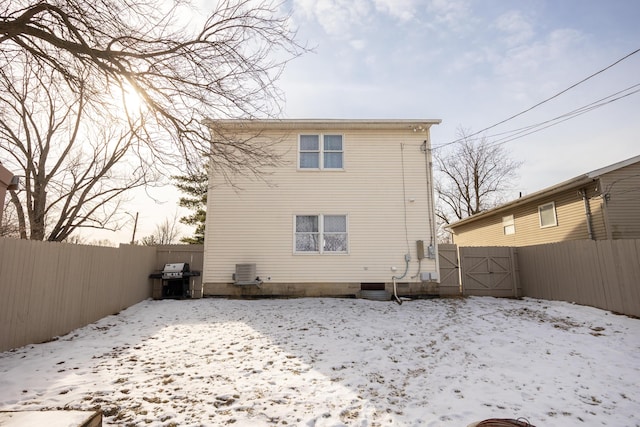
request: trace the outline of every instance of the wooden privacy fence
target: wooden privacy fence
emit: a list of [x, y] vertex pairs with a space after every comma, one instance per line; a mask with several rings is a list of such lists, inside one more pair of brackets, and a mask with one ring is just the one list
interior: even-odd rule
[[568, 301], [634, 316], [640, 316], [640, 240], [604, 240], [598, 241], [581, 240], [517, 248], [520, 282], [525, 296], [543, 299]]
[[[151, 296], [152, 288], [148, 275], [155, 270], [159, 270], [167, 262], [193, 262], [199, 249], [201, 259], [202, 245], [183, 248], [187, 245], [177, 245], [154, 247], [123, 245], [116, 248], [0, 238], [0, 351], [49, 340], [95, 321], [110, 314], [114, 314]], [[196, 260], [193, 270], [200, 265]]]
[[[440, 256], [441, 277], [461, 277], [460, 295], [521, 296], [578, 303], [633, 316], [640, 316], [640, 240], [580, 240], [514, 248], [508, 247], [459, 247], [455, 253], [455, 245], [446, 245]], [[444, 284], [444, 295], [455, 295], [455, 284], [448, 282]]]

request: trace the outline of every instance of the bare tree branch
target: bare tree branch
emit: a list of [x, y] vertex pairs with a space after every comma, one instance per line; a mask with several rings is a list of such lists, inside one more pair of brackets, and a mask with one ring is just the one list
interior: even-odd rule
[[[3, 110], [9, 110], [14, 114], [0, 114], [0, 152], [9, 158], [8, 165], [24, 174], [24, 190], [11, 192], [11, 200], [15, 207], [22, 238], [63, 241], [79, 228], [116, 228], [114, 216], [120, 205], [121, 196], [131, 189], [145, 185], [157, 173], [149, 156], [133, 156], [133, 147], [139, 142], [134, 128], [108, 113], [94, 108], [89, 96], [82, 85], [75, 87], [80, 92], [72, 93], [66, 80], [61, 80], [57, 73], [24, 62], [20, 73], [14, 72], [19, 69], [14, 65], [12, 75], [3, 69], [0, 73], [0, 89], [4, 89], [0, 104]], [[136, 125], [142, 127], [143, 122], [141, 118]], [[22, 80], [18, 84], [18, 75]]]
[[[4, 6], [5, 11], [0, 18], [0, 62], [8, 63], [18, 50], [27, 54], [30, 62], [55, 70], [73, 85], [85, 84], [87, 91], [96, 94], [131, 88], [144, 100], [153, 120], [147, 123], [148, 131], [173, 144], [174, 149], [185, 158], [198, 164], [201, 157], [209, 154], [209, 130], [202, 122], [204, 118], [275, 116], [279, 113], [281, 95], [274, 84], [286, 63], [306, 50], [295, 41], [295, 34], [289, 27], [289, 17], [279, 12], [280, 5], [272, 1], [224, 0], [216, 2], [216, 7], [198, 28], [193, 19], [185, 19], [184, 14], [193, 11], [183, 2], [163, 3], [147, 0], [94, 0], [40, 1], [16, 0]], [[165, 158], [172, 150], [165, 150], [160, 157]], [[162, 4], [172, 5], [163, 11]], [[89, 77], [80, 74], [88, 70]]]
[[[188, 1], [122, 0], [0, 0], [0, 152], [14, 169], [23, 171], [25, 191], [12, 194], [22, 238], [63, 240], [79, 228], [118, 228], [116, 214], [126, 190], [156, 182], [161, 167], [166, 177], [177, 172], [176, 165], [183, 165], [189, 173], [197, 173], [204, 164], [223, 169], [230, 178], [238, 173], [260, 176], [266, 168], [278, 164], [281, 158], [270, 145], [250, 137], [243, 139], [217, 138], [212, 149], [210, 121], [227, 118], [277, 117], [282, 97], [275, 84], [286, 63], [307, 50], [296, 42], [286, 14], [281, 13], [282, 5], [272, 0], [219, 0], [210, 14], [200, 16]], [[135, 95], [143, 102], [141, 107], [129, 105], [126, 97]]]
[[154, 233], [141, 239], [141, 244], [146, 246], [161, 245], [166, 245], [175, 243], [178, 239], [180, 233], [177, 212], [171, 219], [165, 218], [160, 224], [156, 225]]
[[436, 214], [442, 224], [448, 224], [494, 207], [503, 202], [503, 197], [510, 188], [513, 180], [517, 178], [517, 170], [523, 163], [509, 159], [508, 154], [502, 145], [491, 144], [486, 138], [472, 139], [465, 137], [469, 133], [459, 128], [458, 133], [461, 142], [448, 152], [434, 152], [436, 178], [435, 189], [438, 199], [436, 210]]

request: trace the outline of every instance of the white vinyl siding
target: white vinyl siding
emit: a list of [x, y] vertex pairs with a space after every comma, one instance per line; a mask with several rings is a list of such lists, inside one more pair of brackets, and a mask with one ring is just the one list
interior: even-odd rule
[[[285, 131], [264, 132], [260, 135], [268, 140], [281, 140], [272, 149], [281, 156], [281, 165], [266, 169], [263, 180], [238, 174], [230, 184], [214, 167], [211, 174], [207, 216], [207, 237], [205, 241], [205, 262], [203, 283], [230, 283], [236, 263], [255, 263], [259, 277], [271, 277], [271, 283], [337, 283], [390, 282], [393, 275], [391, 267], [403, 266], [409, 240], [411, 253], [411, 270], [418, 271], [415, 240], [431, 241], [428, 217], [433, 217], [427, 182], [426, 155], [420, 148], [427, 136], [424, 132], [377, 129], [370, 131], [339, 128]], [[340, 173], [326, 173], [320, 169], [299, 171], [300, 135], [342, 135], [343, 158], [349, 163]], [[325, 215], [324, 229], [326, 244], [341, 248], [342, 236], [346, 237], [345, 256], [340, 252], [305, 256], [296, 251], [296, 215], [307, 216]], [[346, 219], [346, 234], [337, 222], [330, 225], [326, 218], [333, 215]], [[435, 260], [423, 259], [421, 271], [435, 271]], [[416, 199], [413, 203], [405, 203], [403, 192], [403, 153], [406, 196]], [[312, 228], [308, 228], [302, 232], [315, 233]]]

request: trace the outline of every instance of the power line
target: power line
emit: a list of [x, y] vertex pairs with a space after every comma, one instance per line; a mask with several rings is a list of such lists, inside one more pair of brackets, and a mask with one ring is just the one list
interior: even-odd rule
[[[633, 85], [595, 101], [582, 107], [556, 117], [537, 124], [530, 125], [520, 128], [513, 130], [498, 133], [490, 135], [486, 138], [493, 138], [505, 135], [511, 135], [516, 134], [521, 131], [525, 131], [564, 117], [569, 116], [588, 108], [590, 112], [594, 108], [601, 106], [597, 103], [601, 103], [604, 101], [619, 95], [630, 90], [635, 88], [640, 87], [640, 83], [636, 83], [638, 84]], [[637, 90], [625, 95], [623, 97], [637, 92]], [[608, 102], [612, 102], [620, 98], [616, 98]]]
[[494, 138], [499, 136], [503, 137], [486, 144], [488, 146], [492, 146], [504, 144], [540, 131], [564, 122], [601, 107], [640, 92], [640, 83], [638, 83], [578, 108], [571, 111], [547, 120], [520, 128], [491, 135], [486, 137], [472, 137], [466, 136], [456, 141], [446, 144], [433, 147], [434, 150], [463, 140], [473, 141], [485, 138]]
[[619, 59], [602, 69], [592, 74], [567, 88], [540, 102], [532, 106], [499, 122], [459, 139], [433, 147], [434, 148], [440, 148], [457, 143], [469, 138], [480, 134], [507, 122], [528, 112], [551, 100], [556, 98], [592, 78], [604, 72], [639, 52], [640, 52], [640, 48], [639, 48]]
[[509, 135], [494, 141], [490, 145], [503, 144], [543, 130], [569, 120], [598, 108], [640, 92], [640, 88], [634, 90], [629, 93], [629, 90], [639, 87], [640, 83], [630, 87], [589, 104], [554, 118], [532, 125], [512, 131], [502, 133]]

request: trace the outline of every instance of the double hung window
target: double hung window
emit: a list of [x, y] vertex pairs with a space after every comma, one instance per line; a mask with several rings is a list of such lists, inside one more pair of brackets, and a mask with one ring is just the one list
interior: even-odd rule
[[540, 227], [543, 228], [548, 227], [557, 226], [557, 220], [555, 204], [553, 201], [549, 203], [545, 204], [538, 207], [539, 218], [540, 222]]
[[340, 170], [344, 168], [343, 135], [317, 134], [304, 134], [299, 136], [299, 160], [298, 165], [299, 169], [331, 169]]
[[515, 234], [515, 225], [514, 218], [513, 214], [508, 216], [503, 216], [502, 219], [502, 223], [504, 235], [510, 235]]
[[348, 253], [347, 215], [295, 215], [295, 253], [318, 253], [322, 254], [331, 253]]

